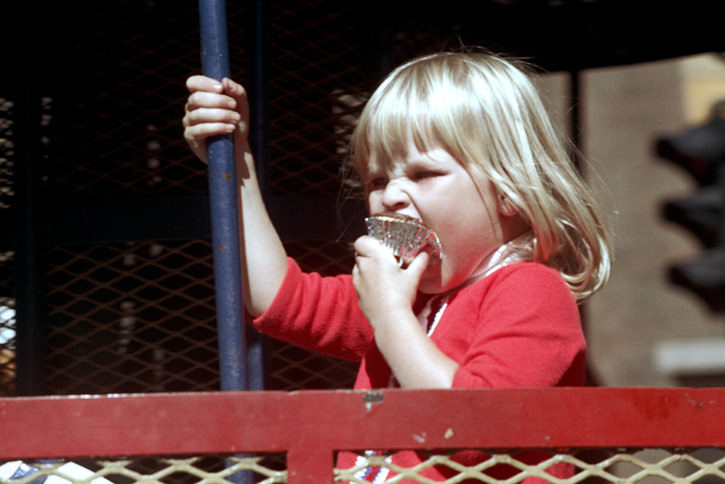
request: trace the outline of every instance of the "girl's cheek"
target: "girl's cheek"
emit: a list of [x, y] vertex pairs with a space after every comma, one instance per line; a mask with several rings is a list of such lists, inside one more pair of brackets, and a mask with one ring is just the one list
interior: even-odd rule
[[367, 195], [367, 199], [368, 211], [370, 215], [373, 215], [381, 212], [380, 207], [379, 198], [376, 194], [372, 193]]

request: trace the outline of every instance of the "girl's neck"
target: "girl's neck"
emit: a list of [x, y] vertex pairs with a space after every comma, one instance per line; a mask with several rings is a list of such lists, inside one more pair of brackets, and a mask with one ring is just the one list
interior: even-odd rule
[[431, 299], [436, 297], [445, 299], [462, 288], [472, 284], [480, 280], [494, 272], [498, 269], [507, 265], [523, 261], [533, 261], [532, 242], [533, 234], [530, 230], [517, 236], [500, 246], [488, 256], [484, 260], [476, 269], [472, 275], [461, 284], [444, 292], [435, 294], [419, 294], [420, 297], [416, 300], [416, 305], [414, 308], [416, 315], [422, 307]]
[[531, 240], [533, 236], [533, 232], [527, 231], [517, 236], [500, 246], [487, 257], [483, 261], [469, 278], [460, 285], [447, 292], [454, 292], [464, 287], [474, 283], [480, 280], [494, 272], [498, 269], [507, 265], [522, 261], [529, 261], [533, 259], [532, 245]]

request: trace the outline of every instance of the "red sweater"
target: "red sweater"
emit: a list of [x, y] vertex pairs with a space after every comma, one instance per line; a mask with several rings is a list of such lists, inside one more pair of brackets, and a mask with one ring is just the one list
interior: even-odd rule
[[[544, 265], [528, 262], [518, 262], [498, 269], [481, 280], [460, 289], [448, 299], [448, 304], [431, 338], [442, 351], [460, 365], [453, 381], [453, 388], [482, 388], [574, 386], [583, 384], [585, 375], [585, 345], [578, 310], [574, 299], [558, 272]], [[350, 275], [323, 277], [315, 273], [303, 273], [294, 260], [289, 259], [287, 273], [280, 289], [270, 308], [252, 322], [254, 327], [270, 336], [332, 356], [362, 361], [355, 384], [356, 389], [384, 388], [389, 384], [391, 371], [374, 342], [372, 330], [360, 308]], [[424, 459], [416, 451], [402, 451], [394, 454], [392, 462], [403, 467], [412, 467]], [[451, 477], [450, 468], [434, 466], [421, 473], [436, 482]], [[481, 452], [465, 451], [455, 456], [455, 460], [472, 466], [486, 458]], [[550, 456], [533, 451], [520, 454], [516, 457], [533, 464]], [[338, 468], [350, 469], [356, 463], [354, 454], [340, 453]], [[568, 466], [555, 465], [548, 472], [561, 477], [572, 475]], [[510, 474], [492, 471], [496, 478], [508, 478]], [[422, 296], [416, 306], [422, 306], [426, 298]]]
[[[576, 303], [561, 277], [555, 270], [537, 263], [521, 262], [500, 268], [480, 281], [459, 290], [449, 298], [448, 304], [431, 338], [441, 351], [461, 365], [453, 380], [453, 388], [492, 388], [558, 386], [574, 386], [583, 384], [585, 371], [585, 344]], [[351, 276], [323, 277], [316, 273], [303, 273], [294, 260], [289, 259], [286, 277], [270, 308], [252, 322], [253, 326], [268, 335], [318, 352], [345, 359], [362, 360], [355, 385], [356, 389], [384, 388], [388, 386], [391, 371], [374, 343], [372, 330], [359, 307]]]

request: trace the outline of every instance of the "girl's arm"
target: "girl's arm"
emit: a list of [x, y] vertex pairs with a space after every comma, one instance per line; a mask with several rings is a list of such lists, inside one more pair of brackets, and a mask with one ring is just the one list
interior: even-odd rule
[[418, 284], [428, 262], [428, 254], [422, 251], [406, 269], [399, 268], [391, 252], [371, 237], [364, 236], [355, 241], [356, 263], [352, 273], [361, 308], [373, 328], [376, 344], [402, 388], [451, 388], [459, 365], [440, 350], [430, 339], [414, 314], [412, 307], [416, 297]]
[[184, 126], [184, 137], [194, 154], [204, 162], [208, 162], [206, 150], [208, 137], [222, 135], [234, 135], [237, 181], [240, 192], [240, 210], [239, 215], [242, 282], [244, 290], [244, 301], [246, 309], [253, 317], [262, 314], [270, 305], [282, 284], [287, 268], [286, 252], [264, 205], [256, 175], [253, 157], [248, 143], [249, 123], [249, 108], [244, 88], [227, 78], [221, 82], [202, 76], [191, 76], [185, 84], [190, 93], [185, 107]]

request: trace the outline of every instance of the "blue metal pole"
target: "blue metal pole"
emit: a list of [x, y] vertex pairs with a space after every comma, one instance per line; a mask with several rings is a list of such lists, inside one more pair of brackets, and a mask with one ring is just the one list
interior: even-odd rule
[[[242, 296], [242, 284], [240, 270], [240, 251], [238, 231], [238, 206], [234, 148], [231, 137], [225, 136], [210, 140], [208, 148], [210, 201], [213, 247], [221, 385], [221, 390], [247, 390], [246, 346], [243, 317]], [[218, 80], [230, 76], [225, 0], [199, 0], [202, 70], [204, 74]]]

